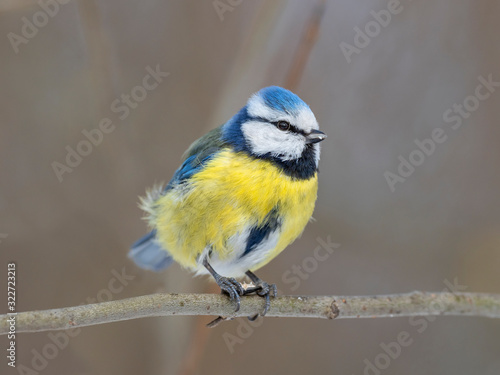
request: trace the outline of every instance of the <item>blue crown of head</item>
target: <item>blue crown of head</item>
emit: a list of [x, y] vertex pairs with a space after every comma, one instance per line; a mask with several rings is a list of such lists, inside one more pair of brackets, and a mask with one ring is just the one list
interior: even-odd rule
[[[260, 90], [251, 97], [250, 100], [256, 97], [261, 98], [264, 104], [271, 109], [291, 115], [295, 115], [304, 107], [309, 109], [309, 106], [305, 102], [292, 92], [283, 88], [276, 86], [270, 86]], [[225, 124], [222, 135], [222, 139], [226, 142], [233, 145], [236, 151], [250, 151], [241, 131], [241, 125], [247, 121], [256, 120], [247, 112], [248, 102], [238, 113]]]
[[307, 104], [301, 99], [296, 95], [290, 91], [280, 87], [276, 86], [270, 86], [260, 90], [256, 95], [262, 98], [265, 104], [271, 108], [275, 110], [281, 111], [290, 114], [294, 114], [301, 108], [305, 107], [309, 108]]

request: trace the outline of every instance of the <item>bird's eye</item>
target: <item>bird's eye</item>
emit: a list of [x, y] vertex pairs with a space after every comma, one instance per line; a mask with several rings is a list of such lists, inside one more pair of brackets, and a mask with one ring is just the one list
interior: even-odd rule
[[276, 125], [279, 130], [284, 131], [288, 131], [290, 128], [290, 123], [289, 123], [286, 121], [279, 121]]

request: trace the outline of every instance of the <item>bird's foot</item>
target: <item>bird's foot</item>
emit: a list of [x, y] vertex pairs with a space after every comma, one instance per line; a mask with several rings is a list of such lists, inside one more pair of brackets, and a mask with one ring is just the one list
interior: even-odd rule
[[265, 303], [263, 311], [259, 314], [251, 316], [247, 318], [252, 321], [256, 319], [259, 315], [261, 316], [265, 316], [269, 310], [270, 306], [270, 297], [276, 297], [277, 293], [277, 288], [275, 284], [269, 284], [259, 278], [254, 274], [250, 270], [246, 274], [248, 275], [254, 284], [254, 286], [246, 289], [244, 295], [255, 293], [261, 297], [265, 298]]
[[203, 259], [203, 264], [213, 277], [217, 284], [221, 289], [221, 293], [229, 295], [231, 301], [236, 301], [236, 306], [235, 313], [240, 309], [240, 296], [244, 294], [245, 291], [243, 287], [236, 279], [232, 278], [225, 277], [218, 274], [209, 263], [207, 258]]
[[221, 289], [221, 293], [229, 296], [230, 300], [235, 302], [236, 304], [235, 312], [239, 311], [240, 307], [240, 296], [245, 294], [245, 290], [241, 284], [235, 279], [218, 275], [214, 277], [216, 282]]

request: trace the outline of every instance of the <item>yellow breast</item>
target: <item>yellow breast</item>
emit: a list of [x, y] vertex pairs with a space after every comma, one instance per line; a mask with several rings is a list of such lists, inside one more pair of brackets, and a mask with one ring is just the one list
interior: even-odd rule
[[230, 259], [235, 250], [228, 239], [250, 227], [262, 223], [268, 213], [275, 208], [282, 221], [281, 235], [275, 248], [270, 251], [269, 256], [251, 269], [255, 270], [266, 264], [299, 236], [312, 215], [317, 194], [317, 174], [307, 180], [295, 179], [284, 174], [270, 161], [252, 158], [244, 153], [236, 153], [229, 149], [222, 151], [209, 161], [204, 168], [190, 179], [186, 186], [172, 189], [156, 202], [155, 225], [159, 242], [182, 267], [197, 268], [197, 258], [208, 246], [222, 259]]

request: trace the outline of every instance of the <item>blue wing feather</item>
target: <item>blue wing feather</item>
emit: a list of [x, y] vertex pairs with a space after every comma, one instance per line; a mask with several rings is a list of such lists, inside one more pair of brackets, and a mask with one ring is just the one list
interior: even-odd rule
[[[204, 167], [208, 161], [212, 159], [217, 152], [227, 145], [221, 138], [221, 126], [208, 133], [193, 143], [188, 149], [184, 155], [185, 160], [181, 166], [174, 174], [170, 181], [163, 190], [163, 194], [169, 190], [181, 185]], [[129, 257], [133, 259], [137, 265], [142, 268], [155, 271], [159, 271], [168, 267], [174, 261], [169, 254], [156, 240], [156, 230], [153, 230], [133, 244], [129, 253]]]
[[184, 182], [191, 178], [195, 174], [203, 168], [207, 161], [213, 158], [218, 150], [213, 149], [213, 153], [209, 154], [200, 160], [199, 155], [193, 155], [187, 158], [178, 170], [174, 174], [172, 178], [163, 191], [167, 191]]
[[184, 161], [180, 168], [175, 173], [171, 180], [164, 189], [167, 191], [179, 184], [181, 184], [190, 178], [204, 167], [204, 166], [213, 156], [228, 144], [222, 140], [222, 126], [220, 126], [207, 133], [192, 144], [183, 155]]
[[168, 267], [173, 261], [173, 260], [166, 251], [162, 248], [160, 244], [156, 242], [156, 230], [153, 230], [133, 244], [128, 255], [136, 264], [142, 268], [155, 271], [159, 271]]
[[274, 232], [281, 226], [280, 218], [279, 217], [277, 207], [268, 214], [262, 224], [258, 226], [253, 227], [250, 232], [248, 238], [245, 250], [241, 256], [242, 257], [250, 253], [260, 244], [264, 241]]

